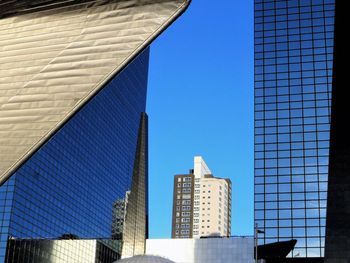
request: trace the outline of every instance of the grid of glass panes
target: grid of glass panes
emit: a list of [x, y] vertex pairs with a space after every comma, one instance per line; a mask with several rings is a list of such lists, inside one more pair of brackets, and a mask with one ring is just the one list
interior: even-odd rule
[[[84, 239], [112, 240], [113, 208], [116, 201], [125, 198], [126, 192], [130, 190], [141, 115], [145, 110], [147, 86], [149, 49], [147, 49], [113, 79], [21, 167], [15, 173], [0, 189], [0, 226], [0, 262], [5, 262], [6, 248], [10, 249], [9, 243], [21, 244], [20, 240], [34, 244], [38, 240]], [[71, 254], [60, 242], [53, 242], [49, 250], [42, 252], [50, 255], [57, 254], [57, 250], [62, 254]], [[90, 246], [83, 246], [88, 243], [81, 242], [79, 246], [81, 253], [86, 253]], [[78, 262], [85, 262], [83, 258], [79, 261], [71, 256], [71, 261]], [[22, 253], [22, 248], [13, 251]], [[144, 226], [140, 226], [140, 231], [144, 231]]]
[[327, 187], [330, 117], [332, 70], [334, 14], [335, 0], [255, 0], [255, 220], [265, 233], [259, 235], [259, 243], [263, 244], [293, 239], [297, 240], [296, 248], [289, 256], [298, 257], [323, 257], [324, 245]]

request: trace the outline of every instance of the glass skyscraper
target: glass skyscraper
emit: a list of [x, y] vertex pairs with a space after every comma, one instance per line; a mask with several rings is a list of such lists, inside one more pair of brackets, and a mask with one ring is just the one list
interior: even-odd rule
[[145, 253], [145, 242], [148, 232], [148, 118], [145, 112], [148, 75], [149, 44], [187, 8], [189, 2], [185, 0], [144, 1], [116, 0], [99, 1], [23, 0], [17, 1], [5, 1], [0, 4], [0, 68], [0, 262], [13, 263], [61, 262], [66, 263], [110, 263], [121, 257], [127, 257]]
[[[33, 241], [43, 240], [52, 241], [69, 239], [98, 239], [116, 246], [115, 250], [121, 245], [116, 242], [111, 243], [112, 237], [113, 205], [117, 200], [124, 199], [127, 191], [132, 189], [132, 180], [137, 180], [137, 175], [133, 177], [138, 138], [141, 130], [146, 128], [140, 126], [142, 114], [145, 110], [149, 50], [147, 49], [120, 74], [116, 77], [37, 152], [0, 188], [0, 207], [3, 217], [1, 221], [1, 247], [0, 261], [4, 262], [8, 243], [17, 241], [14, 246], [26, 244], [29, 248]], [[144, 230], [146, 220], [132, 224], [144, 234], [140, 241], [146, 238]], [[16, 256], [10, 253], [18, 253], [16, 249], [7, 250], [8, 258], [14, 258], [14, 262], [21, 262], [16, 260]], [[82, 259], [66, 257], [73, 262], [78, 262]], [[40, 250], [40, 246], [31, 245], [33, 250]], [[139, 149], [145, 155], [147, 151], [146, 147]], [[81, 243], [75, 250], [83, 249]], [[121, 242], [122, 237], [112, 239]], [[145, 191], [146, 187], [134, 190]], [[129, 206], [137, 204], [129, 202]], [[57, 250], [63, 246], [58, 244]], [[146, 181], [148, 174], [144, 174]], [[53, 255], [57, 251], [50, 251]], [[146, 191], [141, 196], [147, 195]], [[142, 205], [137, 208], [142, 209]]]
[[293, 239], [297, 240], [295, 248], [289, 257], [324, 257], [327, 198], [328, 166], [329, 160], [331, 112], [335, 0], [255, 0], [255, 221], [265, 233], [259, 235], [259, 244], [263, 244]]

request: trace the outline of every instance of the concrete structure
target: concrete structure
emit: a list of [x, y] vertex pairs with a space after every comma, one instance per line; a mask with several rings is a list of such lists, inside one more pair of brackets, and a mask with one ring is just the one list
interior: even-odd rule
[[173, 215], [172, 222], [172, 238], [189, 238], [193, 237], [198, 238], [202, 236], [208, 236], [212, 235], [219, 236], [230, 236], [231, 220], [231, 180], [214, 177], [202, 157], [196, 156], [194, 159], [194, 169], [190, 170], [190, 174], [175, 175], [174, 180]]
[[211, 174], [212, 173], [208, 167], [204, 160], [201, 156], [195, 156], [194, 159], [194, 165], [193, 174], [194, 174], [196, 179], [200, 179], [201, 178], [205, 175], [207, 174]]
[[136, 256], [116, 261], [114, 262], [117, 263], [174, 263], [174, 262], [168, 259], [162, 257], [150, 255], [138, 255]]
[[218, 238], [184, 239], [148, 239], [146, 242], [146, 254], [153, 255], [158, 255], [169, 259], [177, 263], [227, 263], [231, 262], [238, 263], [254, 263], [254, 242], [253, 237], [232, 237], [228, 238]]
[[[199, 203], [199, 217], [194, 216], [194, 222], [193, 237], [208, 236], [212, 235], [223, 236], [230, 236], [231, 218], [231, 182], [227, 179], [216, 178], [211, 175], [206, 175], [199, 181], [200, 186], [200, 196], [199, 201], [195, 199], [194, 204]], [[198, 181], [195, 185], [195, 190], [198, 188], [196, 188]]]

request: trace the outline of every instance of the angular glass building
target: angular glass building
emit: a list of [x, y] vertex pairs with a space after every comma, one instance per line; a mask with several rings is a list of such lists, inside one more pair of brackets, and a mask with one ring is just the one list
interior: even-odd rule
[[[19, 246], [43, 239], [49, 241], [68, 239], [95, 239], [112, 240], [113, 205], [116, 200], [124, 198], [125, 194], [138, 179], [140, 170], [146, 182], [148, 170], [144, 167], [140, 168], [135, 156], [140, 154], [147, 155], [147, 146], [137, 148], [138, 137], [147, 132], [144, 117], [147, 80], [149, 50], [147, 49], [120, 74], [116, 77], [96, 96], [64, 126], [22, 166], [16, 172], [4, 185], [0, 187], [2, 217], [1, 236], [1, 255], [3, 261], [8, 243], [15, 242], [15, 246]], [[145, 204], [139, 205], [140, 213], [144, 208], [144, 216], [147, 216], [147, 186], [143, 185], [142, 189], [135, 189], [142, 197]], [[133, 225], [146, 237], [146, 220], [144, 219]], [[8, 257], [15, 258], [18, 251], [15, 247], [7, 251]], [[35, 251], [42, 246], [26, 245]], [[122, 236], [113, 240], [123, 241]], [[138, 206], [135, 202], [129, 206]], [[148, 162], [145, 158], [143, 166]], [[55, 249], [62, 247], [58, 245]]]
[[6, 1], [0, 4], [0, 41], [2, 46], [0, 58], [1, 71], [0, 80], [0, 262], [113, 262], [117, 259], [144, 253], [148, 221], [147, 179], [148, 173], [147, 117], [145, 113], [150, 42], [183, 12], [188, 5], [188, 1], [173, 0], [119, 1], [47, 1]]
[[259, 235], [259, 243], [263, 244], [294, 239], [298, 240], [290, 257], [298, 257], [317, 258], [324, 257], [327, 204], [327, 194], [328, 182], [333, 71], [335, 0], [307, 0], [303, 1], [293, 0], [284, 1], [272, 0], [255, 0], [255, 221], [265, 233]]

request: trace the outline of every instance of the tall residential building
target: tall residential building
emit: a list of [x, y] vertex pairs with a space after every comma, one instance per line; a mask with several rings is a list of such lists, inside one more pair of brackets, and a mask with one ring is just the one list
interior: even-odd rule
[[255, 221], [265, 233], [259, 234], [259, 243], [263, 244], [291, 239], [297, 240], [296, 247], [289, 256], [307, 258], [303, 262], [314, 260], [322, 261], [324, 256], [327, 262], [347, 262], [350, 258], [350, 227], [347, 223], [350, 219], [349, 200], [350, 182], [349, 177], [350, 169], [347, 157], [350, 153], [349, 139], [346, 119], [349, 113], [347, 93], [345, 89], [347, 78], [344, 65], [348, 62], [345, 58], [348, 51], [345, 38], [346, 8], [341, 1], [331, 0], [255, 0]]
[[0, 68], [0, 262], [76, 262], [113, 262], [119, 258], [145, 253], [145, 240], [148, 235], [148, 138], [147, 117], [145, 113], [150, 42], [184, 11], [188, 4], [186, 0], [138, 0], [76, 1], [23, 0], [19, 1], [3, 1], [0, 5]]
[[194, 159], [194, 169], [190, 170], [189, 174], [175, 175], [174, 180], [173, 205], [172, 230], [172, 238], [198, 238], [204, 236], [230, 236], [231, 230], [231, 180], [214, 177], [202, 157], [196, 156]]

